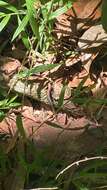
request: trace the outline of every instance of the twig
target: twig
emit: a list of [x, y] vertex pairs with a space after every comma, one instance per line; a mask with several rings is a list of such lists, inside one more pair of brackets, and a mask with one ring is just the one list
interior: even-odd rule
[[90, 158], [85, 157], [85, 158], [78, 161], [74, 162], [71, 164], [67, 166], [67, 167], [57, 174], [56, 179], [57, 179], [65, 172], [69, 169], [74, 166], [79, 166], [80, 163], [86, 162], [92, 160], [99, 160], [97, 159], [103, 160], [107, 160], [107, 157], [105, 156], [98, 156], [94, 157], [90, 157]]

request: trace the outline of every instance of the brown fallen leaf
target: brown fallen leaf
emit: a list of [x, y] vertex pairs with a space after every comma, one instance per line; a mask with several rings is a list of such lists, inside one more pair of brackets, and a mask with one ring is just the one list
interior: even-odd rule
[[66, 66], [71, 66], [75, 64], [81, 60], [81, 55], [77, 54], [79, 55], [74, 55], [76, 54], [69, 56], [66, 60], [65, 62]]
[[[27, 103], [27, 104], [23, 106], [22, 113], [21, 111], [22, 115], [23, 124], [27, 137], [33, 139], [38, 146], [46, 146], [51, 144], [55, 142], [56, 140], [57, 139], [59, 143], [64, 143], [67, 139], [70, 140], [73, 134], [74, 136], [82, 132], [79, 128], [83, 127], [83, 132], [84, 130], [84, 126], [87, 124], [88, 120], [88, 119], [83, 116], [80, 116], [80, 111], [81, 113], [84, 111], [78, 109], [73, 105], [71, 109], [76, 114], [77, 114], [76, 118], [71, 117], [73, 116], [68, 116], [67, 118], [66, 112], [60, 113], [57, 114], [57, 117], [53, 117], [53, 119], [49, 112], [49, 110], [41, 109], [37, 110], [39, 109], [34, 110]], [[6, 152], [8, 152], [14, 148], [16, 142], [17, 136], [20, 134], [15, 131], [17, 131], [16, 122], [16, 115], [13, 113], [12, 113], [4, 119], [0, 124], [0, 133], [3, 134], [8, 134], [10, 137], [10, 141], [8, 141], [8, 146], [6, 146]], [[49, 122], [50, 120], [63, 128], [60, 128], [54, 127], [49, 124], [47, 124], [47, 117]], [[78, 130], [78, 133], [76, 132], [75, 134], [75, 130], [72, 130], [72, 128], [76, 128], [77, 126]], [[71, 128], [71, 132], [70, 132], [65, 129], [69, 127], [69, 128]], [[70, 103], [69, 108], [70, 110], [71, 105]], [[60, 139], [58, 139], [58, 136], [60, 135]], [[61, 132], [62, 134], [61, 136], [60, 134]], [[79, 125], [78, 123], [79, 120]]]
[[[48, 111], [44, 110], [38, 110], [38, 114], [36, 111], [36, 117], [37, 121], [29, 121], [31, 120], [26, 118], [26, 121], [23, 117], [23, 124], [24, 128], [28, 135], [27, 138], [33, 140], [35, 148], [36, 154], [38, 150], [39, 151], [45, 151], [47, 159], [53, 159], [58, 158], [58, 160], [62, 160], [62, 158], [64, 158], [70, 161], [77, 158], [77, 156], [81, 156], [85, 155], [90, 152], [94, 152], [96, 149], [96, 147], [102, 146], [102, 142], [103, 136], [100, 137], [94, 136], [90, 133], [90, 128], [88, 133], [88, 127], [87, 129], [88, 124], [91, 125], [91, 129], [97, 128], [94, 124], [89, 121], [85, 115], [77, 118], [73, 118], [69, 116], [67, 116], [67, 118], [65, 113], [59, 113], [57, 114], [57, 118], [52, 119], [54, 120], [49, 120], [49, 119], [43, 123], [43, 112], [45, 112], [44, 115]], [[9, 184], [9, 188], [10, 187], [14, 188], [11, 190], [15, 189], [15, 181], [17, 185], [18, 186], [23, 186], [24, 181], [23, 177], [25, 177], [26, 173], [26, 171], [20, 166], [15, 169], [18, 171], [23, 173], [22, 178], [19, 178], [22, 176], [18, 176], [13, 172], [5, 182], [5, 185]], [[16, 126], [15, 121], [15, 116], [8, 121], [10, 122], [10, 126], [6, 127], [7, 123], [0, 122], [0, 126], [1, 126], [0, 132], [3, 132], [3, 126], [5, 129], [5, 133], [7, 127], [7, 133], [9, 132], [9, 128], [11, 125], [11, 123], [14, 119], [14, 122], [12, 126], [15, 130]], [[14, 182], [10, 180], [14, 178]], [[19, 152], [21, 147], [19, 147], [18, 146]], [[48, 124], [47, 121], [51, 121]], [[80, 115], [80, 111], [78, 110], [78, 111]], [[46, 119], [46, 114], [45, 116], [45, 121]], [[93, 144], [93, 146], [90, 145]]]
[[[90, 124], [90, 121], [85, 114], [81, 108], [77, 107], [73, 104], [72, 108], [71, 106], [71, 102], [69, 105], [71, 109], [71, 112], [78, 112], [75, 114], [77, 114], [75, 118], [71, 116], [66, 114], [66, 112], [58, 112], [57, 117], [53, 117], [53, 120], [49, 115], [49, 110], [43, 109], [43, 107], [35, 110], [31, 109], [31, 106], [28, 102], [27, 105], [23, 106], [22, 118], [25, 131], [29, 140], [33, 140], [35, 147], [35, 151], [43, 150], [47, 151], [46, 156], [48, 159], [55, 158], [62, 159], [62, 157], [67, 158], [68, 161], [68, 157], [69, 155], [69, 160], [76, 158], [79, 156], [89, 153], [91, 151], [95, 151], [95, 148], [101, 145], [103, 137], [97, 138], [95, 135], [94, 137], [88, 133], [87, 125]], [[0, 123], [0, 133], [8, 134], [11, 130], [13, 135], [14, 136], [16, 129], [16, 115], [14, 114], [10, 114], [9, 117], [4, 120]], [[9, 178], [10, 180], [6, 179], [6, 184], [9, 183], [13, 188], [12, 190], [14, 189], [15, 183], [10, 184], [10, 182], [14, 175], [14, 181], [17, 180], [18, 186], [23, 185], [24, 180], [22, 180], [12, 173], [11, 177]], [[8, 147], [7, 152], [13, 149], [13, 146], [15, 146], [14, 142], [16, 142], [15, 138], [12, 146], [5, 146]], [[23, 177], [25, 177], [25, 173], [26, 171], [24, 169], [24, 173]], [[94, 128], [94, 124], [92, 124], [91, 128]], [[20, 169], [17, 168], [17, 169], [20, 173]], [[89, 146], [92, 144], [93, 142], [93, 146]], [[48, 146], [50, 149], [46, 149]], [[80, 116], [81, 112], [83, 115]], [[9, 145], [9, 142], [7, 141], [8, 145]], [[22, 167], [22, 171], [23, 173], [23, 169]], [[12, 136], [9, 137], [12, 138]], [[20, 152], [20, 147], [19, 150]]]
[[61, 36], [65, 36], [70, 35], [71, 37], [72, 33], [74, 37], [75, 36], [78, 34], [78, 29], [79, 31], [82, 27], [87, 28], [90, 26], [91, 26], [97, 22], [97, 21], [101, 16], [101, 8], [100, 3], [101, 5], [102, 0], [77, 0], [77, 1], [73, 3], [73, 10], [72, 8], [67, 11], [66, 14], [63, 14], [58, 17], [57, 16], [56, 28], [56, 32], [59, 39]]
[[88, 86], [89, 87], [94, 84], [94, 81], [91, 80], [90, 76], [87, 77], [87, 73], [85, 69], [84, 69], [80, 72], [82, 73], [77, 74], [79, 75], [74, 76], [72, 80], [69, 81], [69, 87], [71, 88], [75, 88], [79, 86], [80, 82], [82, 82], [82, 81], [86, 76], [87, 78], [83, 86], [86, 87]]
[[21, 63], [16, 59], [10, 57], [6, 57], [0, 56], [0, 80], [4, 80], [5, 82], [9, 82], [11, 75], [16, 74], [14, 73], [18, 72], [19, 68], [21, 68]]
[[85, 32], [84, 33], [79, 39], [78, 44], [78, 48], [79, 46], [80, 51], [84, 51], [84, 50], [88, 51], [88, 50], [92, 51], [94, 47], [95, 48], [96, 48], [100, 46], [106, 42], [107, 42], [107, 34], [103, 28], [101, 24], [96, 24], [98, 25], [95, 25], [91, 27]]
[[0, 56], [0, 71], [7, 73], [5, 74], [10, 74], [17, 70], [21, 65], [21, 63], [16, 59], [10, 57], [6, 57]]
[[87, 18], [91, 16], [95, 17], [92, 19], [96, 19], [100, 17], [101, 15], [101, 9], [100, 5], [102, 1], [103, 0], [84, 0], [86, 1], [82, 0], [80, 0], [74, 3], [74, 10], [77, 3], [78, 5], [78, 9], [79, 11], [81, 5], [81, 9], [82, 9], [78, 15], [77, 13], [77, 17], [79, 18], [83, 18], [81, 19], [86, 18]]
[[92, 0], [88, 1], [85, 2], [87, 2], [85, 6], [84, 7], [83, 11], [81, 11], [81, 13], [79, 15], [77, 14], [78, 19], [80, 19], [77, 25], [77, 30], [79, 30], [83, 28], [89, 28], [87, 27], [91, 26], [97, 22], [97, 21], [101, 16], [101, 4], [102, 0]]

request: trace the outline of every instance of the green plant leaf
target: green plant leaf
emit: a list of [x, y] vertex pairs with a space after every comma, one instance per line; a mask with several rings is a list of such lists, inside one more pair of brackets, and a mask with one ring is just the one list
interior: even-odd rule
[[16, 9], [17, 8], [4, 1], [0, 1], [0, 7], [2, 7], [16, 13], [18, 13], [18, 10]]
[[36, 19], [33, 17], [31, 17], [30, 22], [31, 27], [34, 35], [35, 35], [38, 40], [39, 38], [39, 26]]
[[3, 99], [5, 100], [1, 100], [0, 103], [0, 110], [3, 105], [4, 107], [6, 103], [7, 105], [8, 99]]
[[6, 115], [5, 114], [3, 111], [0, 111], [0, 122], [4, 119]]
[[25, 16], [16, 30], [12, 38], [12, 41], [23, 31], [27, 24], [29, 20], [28, 17], [27, 13], [26, 16]]
[[12, 97], [14, 98], [9, 99], [5, 99], [0, 101], [0, 109], [3, 110], [7, 110], [13, 107], [19, 107], [21, 104], [17, 102], [15, 102], [15, 101], [17, 97], [17, 96]]
[[6, 16], [6, 13], [2, 12], [0, 12], [0, 19]]
[[29, 19], [34, 13], [35, 8], [34, 10], [34, 4], [35, 0], [26, 0], [26, 5], [28, 13]]
[[90, 103], [92, 100], [91, 98], [84, 97], [80, 98], [78, 97], [74, 97], [72, 100], [72, 102], [80, 105], [84, 105], [85, 103], [85, 105]]
[[34, 34], [38, 39], [39, 35], [39, 27], [37, 23], [37, 21], [34, 17], [34, 14], [36, 14], [35, 11], [34, 6], [34, 2], [36, 1], [32, 0], [26, 0], [27, 11], [28, 13], [27, 12], [29, 21], [31, 27]]
[[49, 17], [52, 11], [53, 3], [54, 5], [54, 0], [50, 1], [49, 2], [44, 4], [41, 8], [42, 13], [43, 17], [43, 20], [49, 20]]
[[62, 14], [64, 14], [68, 9], [72, 7], [72, 2], [70, 1], [66, 3], [66, 5], [60, 8], [53, 12], [49, 15], [49, 20], [51, 20], [55, 18], [56, 18]]
[[25, 141], [26, 139], [26, 134], [23, 126], [22, 117], [19, 113], [16, 119], [16, 125], [18, 129], [20, 134], [23, 138]]
[[20, 77], [23, 78], [33, 75], [34, 74], [36, 74], [42, 72], [44, 72], [48, 70], [52, 70], [54, 68], [58, 66], [60, 66], [60, 64], [48, 64], [44, 65], [41, 65], [30, 69], [25, 71], [20, 72], [18, 75], [19, 79]]
[[12, 96], [14, 97], [9, 100], [9, 104], [14, 102], [18, 96], [16, 95], [17, 96]]
[[2, 31], [7, 24], [11, 16], [7, 14], [2, 20], [0, 23], [0, 33]]
[[74, 92], [74, 97], [79, 97], [81, 93], [81, 89], [83, 88], [84, 84], [86, 81], [88, 77], [88, 76], [89, 75], [85, 76], [81, 82], [80, 82], [78, 86]]
[[22, 38], [23, 43], [28, 50], [30, 48], [30, 44], [28, 38], [29, 40], [29, 36], [25, 33], [27, 32], [23, 31], [21, 36]]
[[68, 85], [64, 84], [61, 90], [61, 92], [59, 96], [58, 103], [57, 108], [58, 106], [58, 109], [62, 107], [64, 102], [64, 97], [67, 86]]
[[[29, 39], [29, 37], [25, 31], [23, 31], [21, 35], [23, 44], [24, 44], [27, 49], [31, 48], [30, 47], [30, 43], [28, 39]], [[18, 14], [17, 16], [18, 24], [20, 25], [21, 24], [21, 20]]]
[[3, 7], [8, 5], [8, 3], [4, 1], [2, 1], [0, 0], [0, 6], [4, 6]]
[[4, 109], [8, 109], [17, 107], [21, 106], [21, 104], [16, 102], [12, 103], [8, 105], [5, 106]]
[[107, 0], [103, 0], [102, 5], [102, 12], [101, 21], [104, 29], [107, 33]]

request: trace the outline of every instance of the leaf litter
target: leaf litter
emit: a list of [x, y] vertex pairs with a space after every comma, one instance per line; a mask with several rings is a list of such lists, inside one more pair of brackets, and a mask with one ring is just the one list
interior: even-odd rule
[[[57, 35], [57, 42], [55, 42], [54, 46], [57, 47], [57, 52], [51, 54], [47, 53], [45, 57], [40, 54], [39, 53], [32, 58], [32, 53], [26, 62], [25, 68], [30, 60], [31, 63], [34, 58], [33, 69], [37, 66], [41, 65], [45, 63], [51, 64], [60, 63], [63, 58], [64, 62], [62, 65], [62, 71], [61, 68], [50, 71], [45, 75], [43, 75], [43, 80], [47, 80], [49, 76], [50, 78], [48, 82], [50, 83], [50, 79], [53, 80], [54, 90], [54, 98], [57, 99], [61, 91], [63, 80], [67, 79], [68, 83], [68, 88], [72, 91], [79, 86], [80, 82], [87, 76], [87, 78], [82, 88], [89, 87], [90, 94], [91, 92], [95, 97], [96, 91], [100, 90], [102, 82], [99, 77], [102, 72], [104, 73], [103, 68], [99, 76], [95, 76], [94, 72], [91, 68], [92, 63], [99, 58], [100, 59], [101, 50], [103, 46], [107, 40], [107, 35], [99, 22], [101, 14], [101, 10], [100, 5], [101, 1], [81, 1], [74, 2], [74, 6], [64, 14], [61, 15], [56, 18], [55, 28], [54, 31], [54, 35]], [[17, 57], [15, 52], [15, 59], [20, 57], [20, 62], [23, 59], [19, 55], [19, 49], [14, 47], [14, 50], [17, 51]], [[15, 64], [9, 65], [9, 69], [17, 72]], [[41, 75], [39, 72], [36, 77], [32, 75], [31, 81], [39, 79], [39, 74], [41, 79]], [[65, 91], [65, 100], [70, 97]], [[8, 74], [6, 70], [1, 68], [2, 74], [5, 70], [5, 74]], [[88, 118], [84, 111], [84, 118]], [[5, 50], [3, 59], [5, 60]], [[41, 114], [41, 110], [36, 111]], [[79, 112], [76, 117], [79, 118]], [[7, 52], [7, 56], [11, 54]], [[76, 110], [77, 105], [74, 105]], [[50, 109], [50, 113], [53, 111]], [[4, 67], [8, 70], [5, 65]], [[30, 81], [30, 76], [28, 76]], [[76, 111], [78, 112], [78, 107]], [[64, 118], [63, 112], [62, 115]], [[96, 77], [96, 81], [94, 77]], [[72, 109], [72, 105], [71, 107], [70, 109]], [[87, 24], [90, 23], [90, 25]], [[14, 58], [14, 52], [13, 55]], [[19, 45], [20, 47], [20, 42]], [[54, 102], [53, 105], [54, 107]], [[34, 121], [35, 123], [35, 118]]]
[[[35, 143], [38, 147], [47, 146], [54, 144], [64, 145], [67, 141], [71, 141], [71, 137], [75, 139], [82, 136], [85, 140], [84, 141], [88, 139], [86, 132], [86, 125], [95, 126], [95, 119], [106, 132], [106, 118], [105, 116], [107, 112], [106, 107], [106, 102], [102, 104], [94, 104], [94, 98], [102, 99], [106, 98], [107, 74], [107, 68], [106, 63], [107, 59], [106, 50], [107, 35], [100, 23], [101, 10], [100, 6], [101, 0], [82, 1], [78, 0], [74, 4], [73, 8], [69, 10], [64, 14], [61, 15], [56, 18], [55, 27], [53, 32], [56, 37], [53, 49], [52, 49], [53, 53], [48, 52], [43, 56], [39, 53], [33, 57], [32, 54], [28, 56], [24, 65], [18, 64], [17, 58], [21, 63], [23, 55], [25, 50], [20, 51], [20, 41], [19, 44], [19, 48], [15, 43], [14, 52], [11, 47], [7, 52], [4, 51], [3, 57], [0, 58], [0, 62], [1, 63], [3, 58], [5, 63], [3, 67], [0, 63], [0, 72], [8, 85], [14, 73], [14, 77], [21, 69], [29, 68], [30, 63], [32, 63], [33, 70], [37, 66], [48, 64], [54, 64], [58, 63], [62, 65], [58, 68], [53, 68], [52, 70], [48, 71], [43, 70], [43, 73], [37, 73], [36, 78], [34, 73], [30, 76], [28, 76], [28, 82], [34, 83], [41, 78], [44, 81], [42, 86], [39, 85], [37, 89], [46, 88], [46, 97], [50, 93], [47, 84], [51, 84], [52, 95], [51, 99], [53, 104], [49, 106], [49, 101], [41, 100], [41, 94], [38, 93], [37, 101], [33, 102], [34, 96], [28, 96], [23, 103], [23, 107], [18, 109], [22, 116], [23, 124], [25, 130], [28, 138], [33, 139]], [[17, 115], [14, 109], [0, 124], [0, 133], [9, 134], [12, 139], [16, 132], [16, 119]], [[58, 100], [59, 96], [65, 98], [61, 109], [57, 110], [56, 103]], [[67, 81], [68, 91], [65, 88], [64, 94], [60, 94], [65, 80]], [[7, 55], [13, 57], [8, 59], [12, 59], [12, 64], [6, 64]], [[80, 103], [74, 101], [76, 96], [81, 98]], [[84, 154], [91, 151], [93, 148], [88, 146], [88, 148]], [[97, 135], [96, 140], [94, 148], [98, 142], [99, 145], [99, 138]], [[84, 96], [87, 100], [91, 97], [91, 101], [84, 102]], [[7, 143], [11, 144], [10, 139], [7, 139], [6, 147], [8, 148]], [[22, 96], [23, 92], [26, 97], [27, 96], [26, 90], [20, 93]], [[52, 105], [55, 109], [56, 113], [53, 113]], [[84, 148], [84, 142], [82, 145], [82, 141], [79, 141]], [[80, 85], [84, 79], [84, 83], [80, 86]], [[81, 148], [76, 150], [80, 152]], [[33, 79], [30, 81], [30, 77]], [[78, 94], [74, 93], [78, 91]], [[71, 94], [77, 94], [74, 96]], [[74, 153], [77, 147], [75, 147]], [[92, 140], [90, 140], [91, 144]]]

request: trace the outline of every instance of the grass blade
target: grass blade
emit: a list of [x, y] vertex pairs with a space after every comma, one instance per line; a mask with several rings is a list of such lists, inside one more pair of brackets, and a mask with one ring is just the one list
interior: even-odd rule
[[20, 134], [23, 138], [25, 141], [26, 139], [26, 134], [24, 129], [22, 120], [22, 116], [19, 114], [16, 119], [16, 125], [18, 129]]
[[63, 14], [69, 9], [72, 7], [72, 2], [68, 1], [70, 2], [66, 3], [66, 5], [58, 9], [50, 14], [49, 19], [50, 20], [51, 20], [61, 15], [62, 14]]
[[0, 7], [2, 7], [16, 13], [18, 13], [18, 10], [16, 9], [17, 8], [4, 1], [0, 1]]
[[35, 1], [33, 0], [26, 0], [26, 3], [28, 15], [29, 22], [31, 27], [34, 34], [38, 39], [39, 35], [39, 27], [37, 23], [37, 21], [34, 17], [34, 16], [36, 13], [35, 12], [34, 5]]
[[0, 33], [2, 31], [9, 21], [11, 16], [7, 14], [2, 20], [0, 23]]
[[27, 24], [29, 20], [28, 17], [27, 13], [26, 15], [21, 22], [21, 23], [16, 30], [12, 38], [12, 41], [23, 31]]
[[59, 96], [58, 103], [57, 108], [58, 106], [58, 109], [62, 107], [64, 102], [64, 97], [67, 86], [67, 84], [64, 84], [61, 90], [61, 92]]
[[51, 70], [57, 66], [61, 65], [59, 64], [47, 64], [45, 65], [41, 65], [30, 69], [25, 71], [21, 72], [18, 74], [19, 78], [22, 77], [20, 78], [24, 78], [32, 75], [35, 74], [42, 72], [44, 72], [50, 70]]

